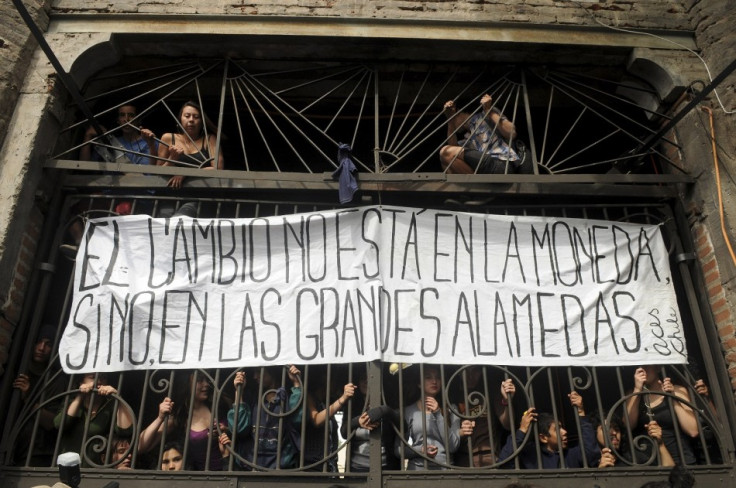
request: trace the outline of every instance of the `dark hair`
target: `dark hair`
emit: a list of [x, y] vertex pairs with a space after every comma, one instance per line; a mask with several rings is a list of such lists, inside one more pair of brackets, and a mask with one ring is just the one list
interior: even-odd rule
[[[603, 426], [603, 422], [605, 415], [601, 416], [601, 414], [597, 410], [587, 415], [592, 425], [594, 433], [599, 426]], [[608, 427], [610, 429], [612, 428], [618, 430], [619, 432], [623, 432], [623, 425], [621, 419], [615, 415], [611, 417]]]
[[669, 476], [669, 483], [672, 488], [691, 488], [695, 483], [695, 479], [693, 474], [687, 467], [679, 465], [675, 465], [671, 470]]
[[183, 103], [180, 109], [178, 114], [177, 127], [177, 131], [181, 132], [182, 129], [181, 124], [181, 119], [183, 112], [186, 107], [190, 107], [195, 109], [199, 112], [202, 122], [202, 130], [207, 129], [208, 135], [217, 133], [217, 127], [209, 118], [202, 109], [200, 105], [193, 101], [190, 100]]
[[164, 452], [173, 449], [177, 450], [180, 454], [183, 453], [183, 450], [181, 442], [177, 440], [170, 440], [172, 441], [168, 441], [164, 444], [163, 451]]
[[557, 423], [553, 415], [545, 412], [539, 413], [537, 418], [538, 432], [543, 435], [548, 436], [550, 435], [550, 428]]

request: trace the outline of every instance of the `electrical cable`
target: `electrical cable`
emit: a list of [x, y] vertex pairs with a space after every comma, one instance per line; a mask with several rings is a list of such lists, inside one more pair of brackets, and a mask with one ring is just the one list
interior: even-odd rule
[[703, 106], [700, 108], [709, 114], [711, 142], [712, 146], [714, 164], [719, 206], [719, 214], [722, 233], [733, 263], [736, 267], [736, 254], [734, 251], [729, 238], [725, 224], [725, 219], [719, 168], [716, 143], [713, 112], [710, 107]]
[[[707, 63], [697, 52], [690, 48], [673, 40], [662, 37], [652, 33], [627, 29], [606, 24], [601, 21], [583, 5], [579, 1], [571, 0], [571, 2], [576, 4], [590, 16], [594, 22], [606, 28], [616, 31], [639, 35], [644, 35], [652, 37], [675, 45], [686, 50], [697, 57], [701, 62], [705, 68], [706, 72], [711, 83], [714, 81], [709, 67]], [[725, 114], [731, 114], [736, 113], [736, 110], [727, 110], [720, 98], [720, 97], [714, 87], [713, 91], [720, 107]]]

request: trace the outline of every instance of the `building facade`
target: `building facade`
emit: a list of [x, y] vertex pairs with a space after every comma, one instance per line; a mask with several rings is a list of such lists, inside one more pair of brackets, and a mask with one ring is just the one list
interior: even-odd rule
[[[1, 275], [0, 358], [2, 365], [3, 411], [8, 418], [39, 418], [39, 409], [26, 409], [12, 382], [31, 362], [28, 348], [46, 324], [60, 330], [68, 316], [73, 263], [60, 249], [77, 246], [73, 231], [90, 217], [134, 213], [164, 216], [189, 205], [196, 215], [223, 218], [286, 215], [340, 207], [337, 181], [332, 179], [339, 142], [349, 144], [359, 175], [359, 191], [350, 205], [390, 205], [496, 214], [657, 223], [665, 227], [692, 367], [665, 369], [677, 384], [688, 384], [701, 429], [695, 440], [706, 459], [692, 469], [702, 486], [733, 486], [734, 398], [736, 383], [736, 338], [733, 283], [736, 267], [729, 210], [734, 208], [734, 93], [732, 9], [718, 1], [449, 2], [445, 1], [101, 2], [58, 0], [26, 6], [64, 72], [54, 68], [11, 2], [3, 5], [3, 85], [0, 89], [0, 183], [5, 202], [0, 224], [0, 271]], [[134, 450], [134, 470], [114, 478], [126, 487], [140, 482], [223, 485], [321, 482], [374, 485], [471, 483], [480, 478], [497, 487], [519, 478], [564, 487], [573, 481], [609, 487], [630, 475], [643, 483], [667, 472], [650, 462], [615, 471], [590, 468], [528, 474], [522, 470], [462, 469], [418, 475], [409, 471], [380, 469], [380, 436], [372, 435], [370, 475], [350, 473], [341, 479], [295, 472], [188, 473], [187, 479], [143, 469], [143, 458]], [[121, 124], [114, 115], [121, 106], [135, 105], [140, 118], [130, 122], [152, 130], [164, 145], [163, 133], [176, 133], [178, 109], [187, 100], [195, 100], [212, 120], [210, 157], [225, 156], [216, 176], [200, 167], [119, 167], [105, 156], [81, 157], [90, 112], [105, 131]], [[483, 93], [491, 93], [497, 108], [514, 122], [533, 164], [532, 174], [461, 175], [443, 171], [438, 154], [448, 139], [443, 104], [450, 98], [472, 112]], [[632, 370], [598, 368], [593, 361], [587, 369], [565, 368], [522, 371], [503, 367], [486, 372], [512, 378], [540, 404], [556, 410], [560, 396], [576, 385], [597, 408], [616, 415], [617, 397], [629, 394]], [[15, 486], [34, 486], [55, 476], [56, 468], [19, 460], [17, 430], [10, 424], [3, 434], [4, 478]], [[152, 387], [156, 373], [121, 376], [118, 389], [133, 411], [138, 431], [147, 425], [163, 391]], [[389, 366], [371, 362], [367, 367], [370, 392], [391, 396], [385, 403], [403, 405], [405, 391], [387, 386], [405, 373], [384, 375]], [[110, 456], [84, 472], [85, 480], [111, 481]], [[693, 384], [705, 379], [716, 415], [709, 415]], [[359, 369], [335, 367], [326, 378], [357, 380]], [[209, 377], [221, 395], [232, 381], [230, 370]], [[555, 414], [571, 432], [581, 425], [561, 410]], [[186, 174], [182, 189], [169, 187], [171, 175]], [[77, 385], [71, 380], [59, 398], [70, 400]], [[454, 368], [441, 379], [450, 392]], [[516, 422], [526, 407], [519, 395]], [[325, 402], [340, 393], [327, 387]], [[131, 384], [147, 393], [130, 395]], [[323, 459], [337, 454], [326, 448]]]

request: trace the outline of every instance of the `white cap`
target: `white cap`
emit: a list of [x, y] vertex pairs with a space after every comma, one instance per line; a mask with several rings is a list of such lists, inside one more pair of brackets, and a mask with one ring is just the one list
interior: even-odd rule
[[76, 466], [80, 464], [81, 460], [79, 454], [75, 452], [66, 452], [59, 454], [57, 460], [57, 464], [61, 466]]

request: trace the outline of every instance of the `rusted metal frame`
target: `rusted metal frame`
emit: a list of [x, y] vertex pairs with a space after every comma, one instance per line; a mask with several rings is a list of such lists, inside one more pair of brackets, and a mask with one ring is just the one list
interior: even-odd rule
[[587, 106], [583, 106], [577, 117], [573, 123], [569, 127], [565, 134], [562, 138], [558, 143], [556, 148], [552, 152], [548, 159], [544, 164], [552, 172], [557, 165], [556, 163], [550, 165], [549, 162], [552, 161], [565, 143], [588, 109]]
[[[363, 66], [350, 66], [346, 68], [334, 73], [323, 76], [319, 78], [295, 85], [289, 87], [281, 90], [273, 91], [274, 95], [280, 95], [298, 89], [314, 85], [323, 81], [329, 80], [354, 71], [355, 72], [342, 82], [338, 87], [345, 83], [351, 78], [355, 76], [365, 69]], [[306, 69], [287, 70], [276, 73], [256, 74], [251, 74], [255, 78], [271, 76], [278, 74], [319, 70], [321, 68], [308, 68]], [[294, 111], [301, 114], [317, 102], [313, 102], [300, 110], [296, 110]], [[318, 100], [319, 101], [335, 89], [329, 91]], [[336, 68], [340, 68], [340, 65], [333, 67]]]
[[[501, 95], [504, 100], [503, 107], [500, 112], [503, 113], [505, 109], [508, 105], [509, 101], [513, 95], [514, 89], [514, 83], [509, 80], [505, 80], [508, 81], [502, 89]], [[487, 114], [481, 105], [480, 111], [483, 115], [484, 122], [485, 121], [497, 104], [493, 102], [490, 110]], [[496, 136], [496, 132], [499, 130], [499, 126], [502, 121], [500, 119], [498, 123], [493, 125], [490, 136], [491, 140]], [[487, 155], [490, 148], [490, 144], [483, 149], [480, 158], [481, 160]], [[474, 174], [478, 174], [480, 163], [474, 169]], [[475, 136], [475, 131], [468, 137], [468, 141]], [[504, 173], [508, 175], [508, 160]], [[516, 91], [517, 99], [518, 101], [518, 88]], [[508, 89], [508, 95], [505, 94]]]
[[539, 162], [537, 158], [536, 144], [532, 121], [528, 88], [525, 70], [521, 70], [521, 81], [523, 96], [524, 111], [527, 123], [527, 129], [529, 137], [529, 154], [532, 159], [533, 170], [533, 174], [538, 175], [539, 173], [539, 167], [538, 169]]
[[[698, 409], [690, 405], [684, 405], [691, 409], [696, 422], [698, 434], [697, 436], [700, 443], [700, 447], [705, 455], [705, 465], [712, 465], [707, 442], [706, 441], [703, 430], [703, 420], [710, 426], [714, 426], [716, 422], [714, 416], [710, 414], [706, 404], [706, 409]], [[682, 372], [676, 367], [671, 368], [681, 381], [680, 384], [686, 388], [692, 404], [698, 404], [701, 399], [691, 384], [698, 378], [690, 377]], [[679, 401], [669, 396], [670, 405], [674, 401]], [[691, 437], [689, 441], [692, 444], [697, 441]]]
[[[389, 118], [388, 126], [387, 126], [383, 143], [380, 147], [390, 151], [390, 147], [388, 141], [392, 126], [398, 104], [400, 98], [401, 90], [403, 86], [403, 80], [407, 70], [402, 70], [399, 80], [397, 89], [396, 90]], [[400, 127], [396, 132], [393, 140], [391, 144], [392, 146], [395, 141], [401, 129]], [[378, 100], [376, 100], [376, 104], [378, 107]], [[403, 120], [402, 125], [403, 127]]]
[[[358, 115], [356, 118], [356, 122], [355, 127], [350, 145], [351, 148], [355, 146], [355, 141], [356, 141], [362, 118], [363, 112], [365, 109], [370, 87], [376, 73], [374, 71], [370, 72], [368, 81], [366, 83], [366, 87], [363, 93], [363, 97]], [[374, 80], [374, 94], [373, 98], [374, 102], [374, 111], [377, 100], [375, 93], [377, 89], [377, 85]], [[374, 132], [374, 147], [378, 142], [377, 133], [376, 135], [377, 129]], [[376, 118], [374, 122], [376, 129], [378, 125], [378, 119]], [[377, 171], [376, 167], [373, 171]]]
[[447, 382], [446, 383], [445, 365], [443, 364], [439, 366], [438, 364], [440, 373], [440, 389], [442, 396], [442, 403], [441, 412], [443, 413], [444, 421], [443, 423], [445, 439], [445, 444], [446, 460], [443, 466], [449, 465], [453, 465], [453, 457], [454, 453], [450, 451], [450, 429], [452, 416], [456, 415], [454, 411], [454, 405], [451, 404], [449, 400], [449, 393], [446, 388]]
[[[355, 82], [351, 91], [351, 95], [355, 91], [365, 77], [367, 70], [354, 70], [354, 73], [336, 84], [320, 95], [310, 103], [296, 112], [301, 115], [302, 115], [314, 106], [342, 87], [355, 78], [358, 77], [360, 78]], [[316, 83], [316, 81], [312, 81], [304, 84], [305, 85], [311, 85]], [[328, 126], [332, 123], [339, 113], [339, 110]], [[280, 95], [284, 90], [273, 92]], [[322, 129], [325, 133], [328, 129], [328, 128]], [[351, 97], [347, 96], [346, 101]]]
[[[447, 121], [441, 122], [437, 128], [430, 129], [432, 125], [442, 117], [444, 111], [440, 111], [408, 142], [413, 145], [403, 151], [403, 153], [396, 155], [396, 160], [387, 167], [387, 170], [402, 161], [404, 157], [420, 145], [435, 135], [435, 133], [445, 128]], [[443, 142], [423, 161], [412, 171], [415, 172], [422, 168], [449, 140], [449, 136], [446, 136]], [[457, 94], [456, 99], [463, 95], [485, 72], [485, 70], [480, 73]], [[456, 71], [445, 83], [434, 99], [436, 101], [440, 93], [444, 92], [446, 88], [455, 76]], [[487, 88], [490, 90], [495, 86], [502, 83], [503, 77], [500, 77]], [[473, 101], [469, 101], [460, 111], [468, 107]], [[418, 137], [422, 138], [417, 142]], [[427, 135], [422, 135], [428, 131]]]
[[[554, 396], [553, 392], [557, 391], [553, 375], [553, 370], [549, 367], [545, 367], [547, 380], [547, 391], [550, 395], [551, 413], [555, 423], [545, 435], [548, 435], [552, 428], [556, 429], [556, 433], [558, 441], [557, 451], [560, 458], [560, 468], [563, 469], [567, 468], [562, 444], [559, 440], [561, 439], [562, 420], [558, 411], [558, 401], [559, 399]], [[540, 452], [538, 460], [538, 468], [541, 469], [544, 467]], [[546, 449], [541, 446], [539, 441], [535, 438], [535, 442], [540, 449]], [[578, 415], [575, 411], [572, 415]]]
[[325, 398], [324, 400], [326, 413], [323, 431], [323, 448], [322, 457], [324, 461], [321, 468], [321, 472], [328, 472], [328, 464], [327, 460], [330, 449], [329, 441], [331, 436], [331, 422], [333, 415], [330, 414], [331, 399], [330, 392], [331, 394], [332, 365], [328, 363], [327, 368], [325, 390]]
[[[322, 131], [326, 133], [337, 119], [350, 100], [367, 76], [369, 77], [368, 83], [370, 83], [370, 72], [366, 70], [362, 73], [360, 78], [354, 85], [351, 91], [345, 98], [343, 102], [327, 125]], [[367, 92], [368, 87], [366, 87]]]
[[[40, 328], [42, 318], [41, 314], [47, 302], [52, 279], [56, 269], [56, 259], [58, 246], [57, 227], [63, 211], [67, 207], [63, 203], [64, 198], [60, 186], [54, 190], [50, 203], [45, 224], [42, 228], [38, 240], [35, 263], [32, 270], [18, 323], [30, 324], [27, 338], [35, 338]], [[7, 418], [14, 418], [20, 407], [21, 400], [19, 392], [15, 392], [11, 385], [14, 377], [11, 373], [12, 369], [6, 369], [2, 382], [2, 388], [0, 396], [0, 414]], [[18, 372], [27, 369], [30, 355], [28, 350], [22, 346], [26, 343], [18, 335], [18, 340], [14, 340], [7, 359], [7, 365], [19, 365]], [[7, 459], [6, 464], [11, 464], [8, 456], [14, 445], [8, 445], [6, 441], [13, 426], [10, 422], [6, 422], [0, 440], [0, 460]], [[58, 332], [53, 347], [56, 351], [59, 338]]]
[[[101, 132], [92, 140], [86, 143], [79, 144], [60, 153], [51, 158], [53, 159], [57, 159], [61, 156], [76, 150], [89, 143], [96, 143], [95, 141], [103, 136], [114, 132], [120, 128], [116, 127], [108, 131]], [[137, 116], [136, 119], [143, 117], [148, 112], [152, 110], [156, 105], [164, 100], [165, 97], [158, 100], [158, 101], [140, 111]], [[187, 79], [190, 77], [190, 73], [185, 74], [161, 86], [175, 83], [183, 79]], [[118, 107], [125, 104], [123, 104], [104, 110], [98, 113], [97, 116], [103, 115], [113, 110], [117, 110]], [[65, 131], [70, 130], [87, 122], [84, 120], [71, 125], [63, 130]], [[132, 100], [145, 96], [161, 88], [160, 86], [144, 93], [138, 97], [133, 98]], [[181, 86], [176, 90], [169, 92], [166, 96], [171, 95], [187, 84]], [[160, 143], [164, 142], [159, 139], [155, 139]]]
[[[171, 415], [166, 415], [159, 429], [161, 430], [161, 436], [159, 442], [157, 465], [160, 469], [162, 465], [162, 461], [167, 438], [169, 433], [169, 427], [172, 422]], [[167, 390], [166, 397], [173, 398], [173, 391], [175, 376], [175, 370], [169, 370], [169, 380], [164, 382], [164, 386]], [[153, 379], [156, 373], [156, 371], [150, 375], [146, 374], [146, 379]], [[146, 384], [149, 388], [152, 388], [149, 380]], [[155, 392], [160, 393], [160, 391], [154, 389]], [[185, 456], [182, 451], [182, 456]]]
[[[507, 89], [510, 91], [511, 82], [504, 78], [500, 78], [491, 86], [498, 84], [502, 86], [499, 89], [502, 95], [505, 93]], [[463, 151], [470, 141], [475, 135], [477, 128], [465, 139], [465, 141], [461, 147]], [[459, 152], [446, 167], [443, 172], [448, 173], [450, 169], [457, 159], [459, 155]], [[483, 111], [483, 107], [480, 105], [470, 113], [469, 118]], [[456, 114], [466, 109], [472, 102], [471, 100], [462, 107]], [[437, 150], [441, 149], [449, 140], [451, 136], [447, 136], [442, 144]], [[491, 139], [498, 129], [498, 124], [496, 124], [491, 132]], [[473, 174], [478, 174], [478, 166], [474, 170]], [[481, 159], [485, 154], [485, 150], [482, 156], [481, 154]], [[426, 160], [419, 166], [423, 166]], [[490, 87], [489, 89], [483, 91], [490, 91]], [[495, 102], [492, 106], [496, 106]]]
[[[161, 89], [182, 79], [186, 79], [193, 75], [198, 71], [201, 71], [201, 67], [195, 63], [191, 63], [185, 68], [154, 78], [153, 80], [170, 77], [184, 71], [185, 74], [181, 76], [168, 81], [161, 85], [144, 92], [117, 105], [103, 110], [96, 114], [97, 117], [104, 115], [125, 105], [130, 104], [143, 97]], [[90, 97], [85, 100], [88, 102], [119, 91], [128, 90], [134, 86], [151, 82], [150, 79], [141, 82], [130, 84], [118, 89], [113, 90]], [[62, 129], [59, 133], [64, 133], [86, 123], [86, 120], [82, 120]], [[142, 111], [135, 117], [139, 118], [151, 109], [155, 104], [150, 107], [141, 107]], [[70, 151], [75, 148], [67, 150]]]
[[[374, 136], [373, 152], [374, 166], [374, 173], [379, 174], [383, 171], [380, 150], [380, 107], [379, 84], [380, 82], [378, 70], [374, 70], [373, 97]], [[388, 136], [388, 132], [387, 130], [386, 136]], [[403, 71], [402, 73], [402, 79], [403, 77]], [[356, 125], [356, 131], [357, 129], [357, 123]]]
[[[345, 456], [345, 464], [344, 468], [345, 472], [351, 472], [351, 449], [350, 443], [352, 431], [351, 424], [351, 420], [353, 416], [354, 409], [353, 400], [354, 396], [349, 398], [346, 405], [344, 406], [342, 420], [343, 423], [347, 422]], [[348, 382], [354, 385], [357, 391], [359, 390], [359, 386], [356, 382], [353, 372], [353, 363], [348, 363]], [[361, 412], [364, 410], [364, 404], [359, 406]], [[339, 434], [336, 440], [339, 445]]]
[[[544, 128], [541, 151], [538, 164], [542, 165], [547, 169], [547, 164], [545, 160], [545, 155], [549, 132], [549, 126], [551, 119], [552, 103], [554, 98], [555, 88], [553, 85], [550, 85], [550, 92], [547, 105], [547, 109]], [[530, 120], [530, 126], [532, 123], [530, 118]]]
[[[641, 154], [627, 154], [629, 155], [608, 159], [602, 160], [592, 163], [586, 164], [582, 164], [565, 168], [558, 170], [555, 174], [559, 175], [581, 169], [586, 168], [594, 167], [609, 163], [628, 160], [641, 156]], [[612, 133], [605, 137], [610, 137], [616, 133]], [[595, 144], [602, 141], [603, 140], [598, 140]]]
[[[309, 138], [305, 135], [303, 131], [264, 93], [263, 89], [269, 90], [257, 80], [252, 79], [248, 73], [243, 77], [250, 81], [253, 89], [257, 90], [260, 95], [270, 104], [285, 121], [308, 141], [312, 143], [313, 147], [319, 151], [323, 156], [327, 160], [336, 166], [334, 162]], [[293, 145], [289, 139], [283, 132], [280, 127], [266, 110], [260, 100], [254, 94], [250, 87], [245, 82], [243, 78], [239, 78], [241, 85], [245, 87], [273, 126], [309, 173], [313, 173], [308, 164], [302, 157], [299, 151]], [[278, 167], [274, 156], [271, 154], [274, 164]], [[302, 119], [306, 118], [298, 114]]]
[[727, 77], [736, 69], [736, 58], [735, 58], [701, 91], [681, 110], [676, 114], [662, 127], [654, 134], [652, 134], [639, 144], [642, 144], [634, 150], [647, 152], [668, 132], [694, 108]]
[[[470, 417], [470, 400], [468, 388], [467, 373], [467, 368], [462, 368], [461, 374], [463, 397], [464, 415]], [[469, 454], [469, 467], [473, 467], [473, 449], [472, 436], [468, 436], [465, 441], [466, 448]]]
[[[272, 91], [262, 82], [248, 73], [245, 75], [253, 85], [269, 103], [281, 113], [281, 110], [265, 95], [264, 91], [268, 93], [295, 113], [300, 119], [319, 132], [337, 148], [339, 144], [332, 137], [325, 133], [315, 124], [312, 121], [298, 113], [298, 110], [280, 96]], [[328, 156], [327, 156], [317, 144], [309, 138], [305, 138], [335, 169], [339, 166]], [[284, 114], [284, 119], [298, 131], [303, 134], [303, 132], [291, 119]], [[353, 156], [353, 160], [367, 171], [371, 172], [371, 169], [357, 158]]]
[[[426, 159], [420, 163], [414, 171], [415, 172], [422, 168], [443, 146], [447, 145], [451, 136], [447, 135], [438, 147], [428, 155]], [[415, 147], [427, 140], [434, 135], [434, 133], [446, 127], [449, 120], [442, 124], [441, 124], [435, 129], [419, 141], [414, 147]], [[456, 155], [453, 159], [443, 171], [443, 174], [448, 174], [450, 168], [454, 163], [458, 156]], [[463, 107], [456, 111], [455, 117], [471, 105], [472, 101], [468, 101]], [[469, 137], [465, 141], [461, 147], [464, 149], [470, 140], [474, 135], [476, 131], [473, 131]], [[468, 115], [471, 117], [483, 109], [479, 106]], [[492, 86], [501, 83], [503, 79], [499, 78]], [[440, 117], [442, 113], [440, 113], [430, 122], [432, 123]], [[398, 163], [402, 159], [398, 158], [391, 166], [392, 166]], [[404, 155], [408, 154], [411, 150], [407, 150]]]
[[[228, 79], [228, 70], [230, 63], [228, 59], [224, 65], [224, 69], [221, 86], [219, 110], [215, 148], [214, 160], [212, 165], [214, 170], [218, 171], [225, 168], [219, 168], [220, 161], [221, 147], [224, 108], [226, 94], [226, 90]], [[203, 119], [203, 126], [206, 126], [206, 124]]]
[[[551, 72], [548, 77], [554, 80], [561, 85], [568, 89], [593, 102], [596, 102], [606, 108], [610, 108], [598, 99], [579, 88], [575, 88], [573, 85], [586, 88], [596, 94], [608, 97], [629, 106], [639, 109], [648, 114], [655, 115], [669, 120], [669, 116], [639, 105], [623, 97], [613, 95], [613, 93], [602, 90], [586, 85], [579, 81], [561, 73]], [[618, 115], [632, 124], [637, 126], [649, 132], [654, 132], [650, 128], [627, 115], [616, 110], [610, 109], [614, 114]], [[664, 138], [661, 139], [678, 147], [681, 147], [675, 143]], [[633, 88], [633, 87], [617, 83], [616, 85], [628, 88]]]
[[[590, 467], [583, 436], [583, 432], [580, 417], [576, 408], [573, 408], [573, 416], [578, 435], [578, 445], [581, 452], [583, 463], [583, 468], [587, 468]], [[578, 386], [581, 389], [586, 389], [590, 386], [591, 380], [590, 372], [585, 368], [581, 368], [587, 373], [588, 377], [587, 385], [581, 385], [576, 376], [574, 379], [572, 372], [572, 367], [569, 366], [564, 369], [566, 369], [568, 382], [571, 391], [576, 391]], [[589, 409], [583, 404], [584, 411], [587, 417], [589, 413]], [[565, 456], [561, 449], [561, 458]]]
[[[605, 108], [610, 110], [614, 113], [632, 124], [636, 125], [650, 133], [654, 133], [654, 131], [643, 124], [618, 111], [614, 110], [587, 94], [557, 79], [556, 82], [559, 86], [563, 86], [569, 90], [582, 96], [591, 101], [599, 104]], [[679, 149], [682, 147], [677, 143], [663, 136], [660, 140], [664, 143], [667, 143]], [[677, 167], [675, 162], [659, 151], [655, 151], [658, 155], [668, 161], [672, 165]], [[602, 115], [595, 112], [597, 114], [613, 125], [620, 128], [617, 123], [616, 125], [610, 120]], [[646, 111], [645, 107], [640, 107], [629, 102], [629, 103]], [[657, 115], [667, 118], [667, 116], [657, 113]], [[627, 132], [626, 132], [629, 137], [635, 137]], [[564, 78], [562, 79], [566, 81], [571, 81]], [[552, 75], [552, 79], [554, 79], [554, 75]]]
[[[690, 309], [708, 380], [715, 381], [716, 388], [710, 390], [720, 392], [711, 396], [718, 412], [723, 412], [718, 419], [723, 428], [715, 429], [714, 434], [718, 436], [721, 446], [721, 453], [724, 463], [733, 462], [735, 449], [734, 440], [736, 433], [736, 407], [733, 401], [724, 401], [723, 392], [731, 392], [730, 383], [720, 349], [720, 341], [708, 307], [709, 300], [705, 292], [706, 288], [701, 270], [694, 260], [680, 259], [677, 264], [686, 299]], [[681, 201], [674, 201], [672, 212], [675, 219], [665, 222], [664, 228], [668, 230], [674, 245], [675, 255], [685, 255], [685, 253], [694, 253], [693, 238], [689, 231], [689, 223]], [[730, 435], [724, 435], [727, 428]]]
[[[265, 135], [264, 135], [260, 125], [257, 120], [246, 95], [243, 91], [244, 86], [248, 91], [250, 96], [259, 103], [250, 90], [240, 78], [236, 78], [232, 83], [237, 83], [238, 90], [249, 113], [261, 137], [261, 139], [265, 141]], [[272, 152], [269, 144], [266, 144], [266, 148], [276, 169], [280, 174], [281, 170], [275, 157]], [[240, 132], [241, 139], [243, 146], [243, 152], [246, 163], [246, 171], [249, 171], [245, 147], [242, 130]], [[236, 113], [240, 112], [236, 108]], [[239, 121], [239, 114], [238, 119]]]
[[[412, 113], [421, 93], [423, 92], [432, 72], [430, 68], [427, 72], [419, 88], [414, 94], [414, 96], [402, 119], [401, 123], [396, 132], [391, 147], [385, 149], [388, 151], [393, 153], [394, 151], [395, 144], [402, 145], [405, 140], [412, 132], [418, 123], [431, 106], [433, 105], [439, 95], [445, 88], [453, 78], [453, 76], [450, 77], [440, 91], [436, 93], [435, 97], [433, 99], [425, 108], [422, 114], [417, 118], [412, 126], [407, 130], [405, 135], [397, 142], [396, 140], [401, 133], [411, 113]], [[398, 101], [399, 91], [397, 90], [394, 107], [394, 109]], [[405, 71], [405, 69], [402, 73], [402, 81]], [[391, 117], [393, 118], [394, 113], [392, 112]], [[387, 138], [388, 136], [388, 129], [387, 131]]]
[[[179, 72], [196, 67], [201, 70], [200, 63], [188, 61], [162, 66], [158, 66], [154, 68], [145, 68], [125, 71], [124, 75], [138, 75], [144, 73], [149, 73], [157, 71], [165, 71], [164, 74], [145, 79], [135, 82], [127, 84], [122, 87], [109, 90], [84, 98], [88, 102], [117, 93], [125, 91], [130, 88], [140, 86], [155, 81], [169, 77]], [[84, 89], [87, 90], [90, 84], [104, 80], [113, 79], [117, 80], [121, 75], [119, 72], [114, 74], [102, 75], [96, 76], [85, 84]], [[177, 68], [184, 67], [180, 69]]]
[[[406, 147], [394, 149], [394, 145], [385, 151], [397, 158], [397, 162], [405, 157], [440, 129], [444, 127], [443, 123], [436, 129], [430, 129], [435, 122], [442, 117], [444, 111], [440, 111], [432, 117], [430, 121], [421, 128], [408, 142]], [[445, 82], [443, 86], [438, 90], [433, 98], [401, 140], [398, 144], [403, 144], [406, 139], [411, 133], [422, 118], [423, 118], [438, 99], [440, 94], [443, 93], [454, 78], [457, 72], [456, 70]], [[408, 109], [401, 127], [394, 137], [394, 142], [398, 136], [403, 125], [411, 113], [411, 110]], [[417, 92], [415, 99], [412, 103], [412, 108], [421, 93]], [[477, 75], [473, 82], [477, 80], [480, 75]], [[463, 92], [468, 89], [470, 85], [467, 85]], [[425, 132], [428, 132], [427, 136], [422, 137]], [[418, 143], [414, 143], [421, 137]], [[419, 168], [414, 169], [415, 173]]]
[[[234, 81], [230, 79], [230, 93], [233, 105], [233, 111], [236, 118], [236, 122], [238, 130], [238, 135], [240, 140], [242, 153], [244, 159], [245, 171], [250, 171], [250, 167], [245, 146], [245, 142], [242, 123], [241, 122], [240, 115], [237, 104], [237, 101], [234, 89]], [[246, 106], [250, 114], [250, 109], [246, 101]]]
[[[616, 129], [595, 141], [562, 159], [560, 159], [557, 163], [550, 167], [550, 169], [554, 169], [564, 164], [571, 159], [577, 156], [603, 142], [609, 138], [621, 132], [621, 129], [617, 128]], [[572, 171], [584, 167], [593, 167], [604, 163], [611, 160], [605, 160], [603, 161], [595, 162], [575, 167], [563, 168], [557, 172], [568, 171]], [[621, 159], [620, 157], [613, 160]]]
[[[616, 375], [619, 392], [619, 398], [621, 398], [622, 412], [622, 422], [624, 429], [621, 434], [623, 438], [625, 434], [629, 442], [628, 441], [629, 452], [632, 462], [635, 462], [636, 458], [635, 451], [635, 446], [633, 433], [634, 429], [631, 423], [628, 413], [628, 408], [626, 398], [628, 394], [624, 388], [624, 382], [621, 373], [621, 368], [615, 368]], [[614, 406], [608, 414], [607, 418], [615, 414], [615, 403]]]
[[[573, 96], [565, 90], [563, 86], [559, 84], [555, 84], [553, 80], [547, 79], [544, 80], [555, 85], [557, 89], [575, 101], [581, 104], [585, 109], [589, 110], [595, 115], [608, 122], [615, 127], [619, 128], [624, 134], [634, 141], [641, 143], [642, 141], [636, 136], [613, 122], [594, 108]], [[658, 155], [670, 164], [671, 166], [683, 172], [679, 167], [664, 154], [650, 146], [646, 149]]]

